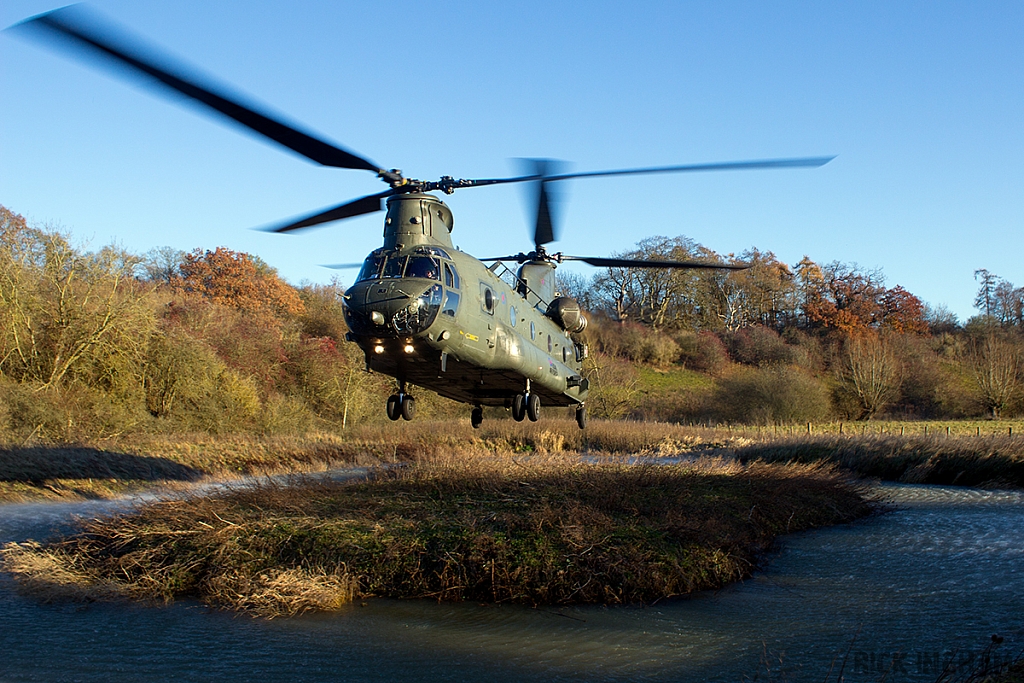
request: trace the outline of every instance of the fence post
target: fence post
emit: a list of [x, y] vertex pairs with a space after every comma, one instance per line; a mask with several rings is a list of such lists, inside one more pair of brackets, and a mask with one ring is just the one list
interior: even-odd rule
[[950, 435], [950, 426], [947, 425], [946, 428], [946, 437], [949, 437]]
[[905, 427], [901, 425], [901, 429], [900, 434], [902, 436], [904, 436], [905, 432]]
[[810, 435], [811, 433], [811, 424], [809, 421], [807, 424], [807, 434]]
[[924, 435], [927, 436], [928, 434], [928, 424], [924, 425]]
[[843, 423], [839, 423], [839, 435], [842, 435], [843, 433]]

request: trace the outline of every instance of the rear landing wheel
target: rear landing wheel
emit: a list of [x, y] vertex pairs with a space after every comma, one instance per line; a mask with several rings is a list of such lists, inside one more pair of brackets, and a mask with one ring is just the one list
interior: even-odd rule
[[386, 413], [389, 419], [393, 421], [398, 420], [401, 415], [400, 398], [397, 394], [395, 394], [388, 397], [386, 405]]
[[575, 414], [577, 423], [580, 429], [585, 429], [586, 425], [587, 418], [586, 413], [586, 409], [584, 405], [579, 405], [576, 409]]
[[530, 421], [536, 422], [539, 418], [540, 404], [540, 400], [538, 394], [530, 393], [527, 398], [526, 403], [526, 411]]
[[520, 422], [524, 420], [526, 416], [526, 400], [524, 394], [517, 394], [513, 397], [511, 410], [513, 419], [518, 422]]
[[471, 424], [474, 429], [480, 428], [483, 418], [483, 414], [482, 407], [478, 406], [472, 410], [471, 415]]

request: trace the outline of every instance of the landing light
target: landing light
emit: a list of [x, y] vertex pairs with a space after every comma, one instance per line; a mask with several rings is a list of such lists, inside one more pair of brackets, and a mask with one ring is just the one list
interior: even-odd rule
[[378, 311], [372, 311], [370, 315], [371, 321], [377, 325], [384, 325], [385, 319], [382, 313]]
[[385, 350], [384, 346], [380, 344], [377, 344], [374, 348], [375, 353], [379, 354], [383, 354]]
[[404, 350], [407, 354], [411, 354], [415, 352], [415, 347], [411, 344], [406, 344], [404, 348]]

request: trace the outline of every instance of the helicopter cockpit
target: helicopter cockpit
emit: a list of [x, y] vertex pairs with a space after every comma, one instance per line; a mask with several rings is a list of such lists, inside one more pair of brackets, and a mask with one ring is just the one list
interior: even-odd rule
[[428, 246], [415, 247], [412, 253], [390, 252], [380, 249], [374, 251], [366, 258], [355, 281], [409, 278], [416, 278], [440, 281], [443, 272], [446, 286], [459, 289], [458, 275], [448, 253], [440, 248]]
[[[446, 250], [431, 246], [419, 246], [410, 251], [379, 249], [367, 256], [350, 294], [360, 289], [365, 293], [346, 304], [346, 318], [351, 328], [379, 335], [389, 332], [400, 334], [414, 334], [426, 330], [435, 320], [439, 312], [454, 317], [458, 307], [460, 282], [455, 266]], [[402, 282], [418, 286], [424, 286], [417, 294]], [[423, 280], [436, 282], [431, 285]]]

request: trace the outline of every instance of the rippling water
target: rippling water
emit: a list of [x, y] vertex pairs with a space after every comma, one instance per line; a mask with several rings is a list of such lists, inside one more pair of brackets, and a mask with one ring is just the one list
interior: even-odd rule
[[[999, 658], [1024, 648], [1024, 493], [921, 486], [885, 486], [881, 490], [899, 506], [896, 511], [853, 524], [790, 536], [756, 577], [718, 592], [641, 607], [544, 609], [375, 599], [335, 613], [265, 621], [180, 603], [165, 608], [116, 605], [44, 605], [16, 594], [9, 579], [0, 577], [0, 680], [224, 680], [316, 681], [321, 680], [692, 680], [735, 681], [769, 673], [772, 680], [823, 680], [831, 667], [834, 681], [844, 660], [846, 681], [878, 681], [887, 669], [889, 681], [934, 681], [947, 661], [965, 668], [980, 657], [993, 633], [1007, 638], [992, 654]], [[40, 539], [64, 527], [72, 514], [97, 515], [114, 508], [111, 503], [0, 506], [0, 540]]]

